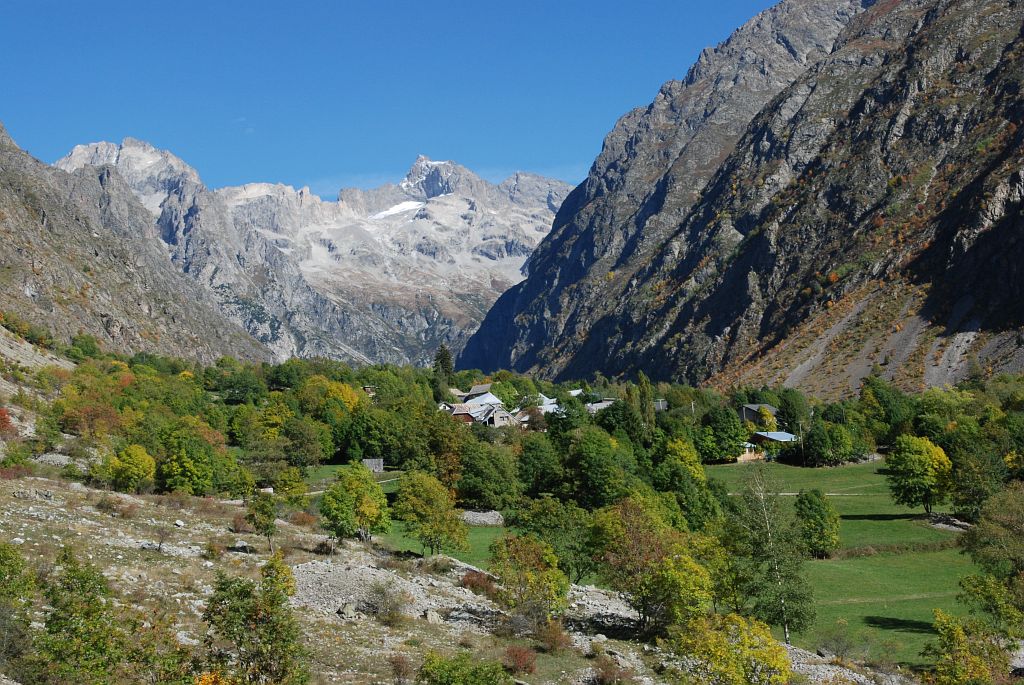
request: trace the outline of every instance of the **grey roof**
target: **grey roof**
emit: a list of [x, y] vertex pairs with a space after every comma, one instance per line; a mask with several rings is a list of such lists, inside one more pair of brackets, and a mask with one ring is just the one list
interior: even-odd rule
[[492, 383], [486, 383], [484, 384], [479, 384], [472, 386], [467, 395], [469, 396], [483, 394], [489, 392], [492, 386]]
[[755, 435], [774, 442], [794, 442], [798, 438], [793, 434], [782, 431], [764, 431], [755, 433]]
[[774, 416], [778, 412], [777, 408], [769, 404], [765, 404], [744, 404], [743, 407], [751, 410], [756, 412], [761, 410], [763, 408], [767, 410]]

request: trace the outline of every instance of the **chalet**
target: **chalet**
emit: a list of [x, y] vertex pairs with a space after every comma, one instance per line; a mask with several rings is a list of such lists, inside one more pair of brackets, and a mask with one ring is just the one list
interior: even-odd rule
[[742, 422], [750, 422], [756, 425], [761, 423], [762, 410], [766, 410], [773, 418], [777, 415], [778, 409], [772, 405], [766, 404], [743, 404], [740, 408], [738, 413]]
[[743, 451], [737, 458], [737, 462], [742, 463], [757, 461], [764, 461], [766, 452], [758, 445], [751, 442], [743, 442]]
[[465, 404], [474, 405], [501, 405], [503, 404], [502, 400], [490, 392], [487, 392], [473, 396], [468, 396], [464, 401]]
[[586, 404], [585, 407], [588, 412], [593, 415], [604, 409], [608, 408], [619, 400], [616, 398], [604, 398], [600, 401]]
[[556, 413], [561, 411], [561, 408], [556, 399], [547, 397], [541, 393], [537, 395], [539, 400], [537, 408], [542, 414]]
[[459, 403], [443, 402], [438, 405], [439, 411], [444, 411], [457, 420], [466, 423], [480, 423], [494, 427], [500, 427], [518, 424], [517, 419], [501, 405], [500, 400], [490, 403], [479, 403], [475, 402]]
[[486, 405], [487, 409], [478, 417], [477, 422], [496, 428], [513, 425], [518, 425], [517, 418], [500, 406]]
[[487, 405], [476, 405], [460, 403], [443, 402], [439, 404], [439, 410], [444, 411], [457, 420], [466, 423], [472, 423], [476, 421], [478, 416], [482, 415], [488, 407]]
[[751, 442], [759, 446], [770, 445], [781, 445], [798, 441], [797, 435], [782, 431], [761, 431], [753, 434], [750, 439]]
[[484, 384], [477, 384], [472, 386], [470, 390], [466, 393], [463, 401], [466, 402], [486, 394], [490, 394], [493, 383], [486, 383]]

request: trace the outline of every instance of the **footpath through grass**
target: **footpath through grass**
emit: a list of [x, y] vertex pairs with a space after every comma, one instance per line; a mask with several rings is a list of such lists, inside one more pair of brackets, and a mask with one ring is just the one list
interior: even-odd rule
[[[924, 512], [892, 503], [882, 469], [884, 461], [830, 468], [812, 469], [773, 464], [766, 465], [788, 501], [802, 489], [818, 488], [827, 493], [841, 515], [840, 546], [845, 551], [841, 558], [809, 562], [806, 568], [818, 608], [816, 624], [805, 634], [796, 637], [797, 644], [813, 649], [837, 629], [837, 621], [844, 620], [855, 651], [873, 660], [916, 666], [926, 663], [920, 652], [933, 636], [931, 625], [933, 609], [938, 608], [957, 614], [964, 610], [956, 604], [959, 578], [974, 571], [972, 563], [953, 546], [956, 533], [932, 528], [924, 519]], [[731, 494], [742, 490], [752, 464], [708, 466], [708, 475], [725, 482]]]

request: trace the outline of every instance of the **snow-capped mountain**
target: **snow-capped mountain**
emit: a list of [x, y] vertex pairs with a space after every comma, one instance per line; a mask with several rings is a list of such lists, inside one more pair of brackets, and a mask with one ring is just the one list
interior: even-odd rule
[[458, 164], [418, 158], [403, 181], [370, 190], [342, 189], [337, 201], [324, 201], [306, 188], [260, 183], [210, 190], [203, 185], [197, 172], [174, 155], [129, 137], [120, 144], [100, 143], [78, 146], [55, 165], [68, 172], [89, 165], [112, 165], [153, 214], [156, 233], [181, 271], [211, 290], [224, 312], [280, 356], [327, 356], [357, 362], [425, 362], [442, 342], [458, 350], [500, 293], [522, 279], [528, 255], [549, 230], [557, 208], [571, 188], [566, 183], [520, 172], [500, 184], [490, 183]]

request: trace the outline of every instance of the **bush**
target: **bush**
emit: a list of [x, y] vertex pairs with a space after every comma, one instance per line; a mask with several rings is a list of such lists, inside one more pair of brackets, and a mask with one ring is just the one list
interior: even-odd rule
[[170, 509], [179, 510], [185, 509], [190, 503], [191, 499], [190, 494], [176, 490], [164, 495], [161, 499], [161, 504]]
[[409, 573], [413, 571], [414, 565], [411, 560], [398, 556], [391, 555], [384, 558], [380, 563], [381, 568], [399, 573]]
[[396, 653], [391, 655], [388, 659], [395, 685], [405, 685], [412, 682], [416, 671], [410, 658], [403, 654]]
[[537, 654], [531, 649], [524, 647], [512, 645], [506, 649], [502, 662], [505, 668], [514, 675], [535, 673]]
[[602, 654], [596, 657], [594, 661], [594, 672], [593, 681], [594, 685], [624, 685], [631, 684], [636, 682], [635, 675], [632, 670], [621, 666], [610, 656]]
[[0, 437], [7, 438], [14, 437], [17, 433], [16, 428], [7, 409], [0, 407]]
[[391, 587], [387, 582], [379, 581], [372, 584], [369, 590], [367, 601], [370, 607], [370, 612], [383, 624], [390, 627], [398, 626], [405, 621], [407, 617], [403, 610], [409, 605], [411, 599], [406, 593]]
[[461, 587], [471, 590], [475, 594], [490, 597], [494, 597], [497, 590], [496, 586], [492, 578], [486, 573], [479, 571], [467, 571], [461, 578], [459, 583]]
[[454, 569], [454, 563], [450, 558], [442, 556], [433, 556], [422, 561], [420, 566], [422, 571], [429, 574], [438, 575], [446, 575]]
[[134, 502], [129, 501], [119, 497], [108, 495], [103, 495], [96, 505], [96, 509], [101, 512], [124, 519], [133, 519], [137, 514], [140, 506]]
[[318, 518], [315, 516], [304, 511], [294, 511], [289, 517], [289, 522], [294, 525], [307, 528], [312, 528], [316, 526], [318, 522]]
[[233, 518], [230, 528], [231, 532], [238, 534], [250, 534], [254, 532], [254, 528], [248, 521], [245, 513], [239, 512]]
[[20, 465], [27, 465], [33, 454], [31, 446], [27, 443], [22, 441], [13, 441], [5, 443], [2, 459], [0, 459], [0, 467], [8, 467]]
[[13, 480], [26, 477], [32, 475], [32, 470], [30, 466], [23, 464], [17, 464], [12, 466], [0, 466], [0, 480]]
[[512, 679], [504, 670], [501, 664], [496, 662], [474, 662], [468, 654], [464, 653], [454, 657], [446, 658], [436, 654], [428, 654], [418, 675], [418, 682], [428, 685], [512, 685]]
[[543, 650], [549, 654], [556, 654], [571, 648], [573, 643], [570, 635], [565, 631], [564, 627], [560, 621], [554, 620], [543, 625], [536, 631], [535, 636]]
[[208, 541], [205, 545], [202, 555], [204, 559], [215, 561], [220, 559], [226, 551], [225, 545], [214, 541]]
[[225, 513], [225, 507], [214, 497], [207, 496], [197, 499], [195, 506], [195, 511], [200, 514], [207, 515], [220, 515]]

